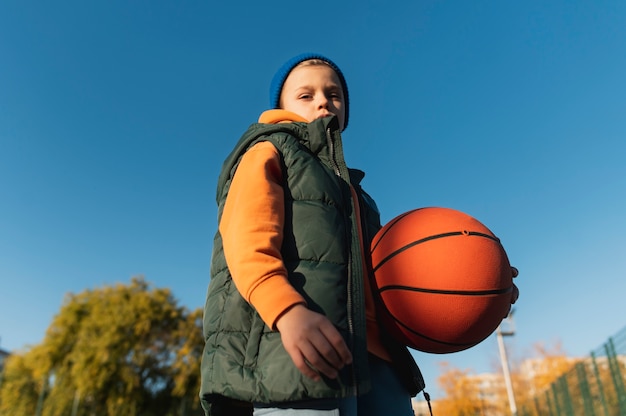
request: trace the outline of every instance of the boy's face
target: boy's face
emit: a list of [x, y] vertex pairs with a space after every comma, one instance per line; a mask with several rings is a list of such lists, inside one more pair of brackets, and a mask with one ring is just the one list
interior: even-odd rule
[[338, 77], [333, 69], [325, 65], [305, 65], [294, 68], [288, 76], [283, 85], [280, 101], [281, 108], [296, 113], [309, 121], [332, 115], [337, 115], [341, 131], [344, 127], [345, 113], [343, 91]]

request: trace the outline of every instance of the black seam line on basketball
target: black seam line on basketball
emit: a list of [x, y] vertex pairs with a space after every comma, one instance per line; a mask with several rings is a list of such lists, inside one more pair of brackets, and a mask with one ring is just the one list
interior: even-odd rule
[[379, 289], [379, 293], [390, 290], [400, 290], [435, 294], [454, 295], [475, 296], [496, 295], [509, 293], [512, 291], [512, 287], [501, 289], [490, 290], [474, 291], [452, 290], [429, 289], [421, 288], [417, 288], [408, 286], [398, 285], [387, 285], [389, 286], [384, 286]]
[[441, 340], [429, 337], [421, 333], [414, 330], [393, 316], [394, 321], [401, 326], [406, 330], [411, 333], [415, 335], [430, 341], [433, 342], [449, 346], [458, 347], [467, 347], [475, 344], [475, 342], [467, 343], [454, 343]]
[[496, 237], [492, 236], [491, 235], [473, 231], [454, 231], [456, 232], [451, 232], [434, 235], [418, 240], [412, 242], [407, 244], [401, 248], [391, 253], [379, 262], [373, 269], [374, 272], [390, 259], [402, 252], [416, 245], [436, 239], [454, 236], [465, 235], [482, 237], [490, 239], [500, 244], [500, 240]]
[[383, 233], [378, 239], [374, 245], [371, 250], [372, 252], [376, 249], [378, 245], [382, 240], [385, 235], [392, 229], [394, 225], [398, 223], [401, 219], [415, 211], [419, 210], [417, 209], [413, 209], [415, 210], [409, 211], [397, 217], [391, 222], [387, 228]]

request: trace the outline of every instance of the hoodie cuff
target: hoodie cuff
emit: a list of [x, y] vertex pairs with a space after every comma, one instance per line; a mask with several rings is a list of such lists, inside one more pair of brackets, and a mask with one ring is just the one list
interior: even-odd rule
[[306, 305], [305, 299], [294, 289], [285, 276], [281, 275], [275, 275], [266, 279], [253, 290], [249, 296], [249, 301], [257, 311], [263, 320], [272, 330], [276, 329], [275, 323], [281, 315], [287, 310], [297, 304], [302, 304]]

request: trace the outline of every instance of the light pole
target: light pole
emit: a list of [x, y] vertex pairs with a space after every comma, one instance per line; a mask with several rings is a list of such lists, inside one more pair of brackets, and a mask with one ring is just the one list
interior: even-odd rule
[[[508, 398], [510, 408], [512, 416], [516, 416], [517, 409], [510, 375], [507, 356], [503, 338], [505, 336], [510, 336], [514, 335], [513, 309], [512, 308], [508, 315], [498, 327], [496, 331], [497, 339], [499, 347], [501, 362]], [[502, 325], [505, 321], [508, 325], [508, 330], [504, 331], [502, 329]]]

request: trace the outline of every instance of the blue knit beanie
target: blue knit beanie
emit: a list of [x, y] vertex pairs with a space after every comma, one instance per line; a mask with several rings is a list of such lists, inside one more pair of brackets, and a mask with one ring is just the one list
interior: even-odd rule
[[349, 112], [349, 100], [347, 84], [342, 72], [335, 63], [323, 55], [312, 53], [304, 53], [290, 59], [278, 69], [272, 80], [270, 87], [270, 107], [275, 109], [280, 107], [280, 96], [285, 81], [289, 74], [299, 63], [313, 59], [319, 59], [327, 63], [336, 73], [340, 81], [343, 90], [345, 114], [344, 123], [344, 131], [348, 124]]

